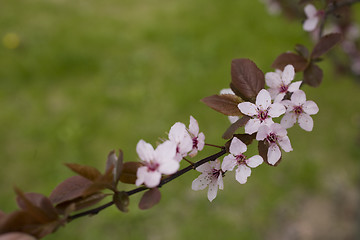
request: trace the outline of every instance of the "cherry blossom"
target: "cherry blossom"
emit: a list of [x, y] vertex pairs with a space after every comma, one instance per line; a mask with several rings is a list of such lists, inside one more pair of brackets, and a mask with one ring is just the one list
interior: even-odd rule
[[287, 92], [293, 92], [300, 89], [299, 88], [300, 86], [302, 81], [298, 81], [293, 83], [290, 82], [294, 79], [295, 74], [295, 70], [293, 66], [291, 65], [287, 65], [284, 69], [283, 71], [278, 70], [275, 72], [269, 72], [265, 74], [265, 76], [266, 84], [270, 87], [268, 90], [272, 99], [274, 99], [274, 102], [279, 102], [283, 99]]
[[170, 141], [174, 142], [176, 145], [176, 160], [180, 161], [183, 157], [187, 156], [188, 152], [192, 150], [193, 148], [193, 141], [190, 135], [186, 129], [186, 127], [183, 123], [177, 122], [171, 128], [168, 135]]
[[274, 123], [269, 126], [265, 125], [260, 127], [258, 133], [257, 131], [256, 140], [261, 141], [265, 139], [269, 146], [267, 155], [267, 159], [268, 163], [274, 165], [278, 162], [281, 157], [281, 151], [279, 147], [280, 146], [285, 152], [289, 152], [293, 150], [288, 135], [287, 137], [287, 133], [286, 129], [279, 124], [278, 123]]
[[176, 172], [180, 168], [179, 162], [175, 159], [176, 151], [176, 144], [170, 141], [166, 141], [156, 147], [155, 151], [151, 144], [147, 143], [143, 140], [140, 140], [136, 147], [136, 151], [144, 166], [138, 168], [137, 172], [137, 176], [136, 185], [138, 186], [144, 183], [147, 187], [152, 188], [158, 186], [160, 182], [162, 174], [168, 175]]
[[246, 156], [242, 154], [247, 151], [247, 146], [238, 138], [234, 137], [231, 142], [229, 150], [230, 154], [224, 157], [222, 164], [222, 171], [232, 171], [236, 165], [237, 167], [235, 177], [238, 182], [242, 184], [246, 183], [248, 178], [251, 174], [251, 169], [256, 167], [263, 163], [263, 159], [260, 155], [256, 155], [250, 158], [246, 158]]
[[316, 103], [312, 101], [306, 101], [306, 94], [302, 90], [298, 90], [293, 93], [291, 97], [291, 101], [289, 100], [283, 100], [282, 102], [287, 109], [285, 114], [280, 123], [283, 127], [287, 128], [291, 127], [298, 121], [300, 127], [307, 131], [312, 131], [313, 127], [313, 119], [309, 116], [318, 113], [319, 109]]
[[273, 123], [272, 117], [278, 117], [283, 114], [284, 114], [286, 110], [282, 103], [275, 103], [271, 104], [271, 97], [268, 91], [263, 88], [258, 94], [256, 98], [256, 104], [249, 102], [243, 102], [238, 104], [238, 107], [243, 114], [253, 117], [245, 124], [245, 133], [250, 134], [257, 132], [260, 126], [264, 125], [268, 125]]
[[208, 185], [208, 191], [207, 195], [210, 202], [214, 200], [217, 195], [218, 188], [222, 190], [223, 190], [224, 186], [223, 185], [223, 172], [220, 168], [220, 162], [218, 159], [215, 161], [208, 162], [196, 168], [197, 171], [201, 172], [201, 175], [192, 182], [192, 189], [196, 191], [205, 189]]
[[[232, 95], [236, 95], [235, 94], [230, 88], [225, 88], [227, 89], [223, 89], [220, 91], [220, 95], [228, 94]], [[239, 116], [228, 116], [228, 118], [231, 124], [232, 122], [232, 124], [235, 123], [238, 119], [239, 121]]]
[[315, 7], [315, 6], [311, 4], [307, 4], [304, 8], [304, 11], [307, 18], [304, 22], [303, 25], [303, 29], [306, 31], [310, 32], [315, 30], [319, 21], [321, 16], [324, 15], [324, 11], [318, 11]]
[[189, 154], [190, 157], [193, 157], [197, 155], [198, 151], [200, 151], [204, 148], [205, 142], [205, 136], [203, 132], [199, 133], [199, 126], [197, 120], [192, 116], [190, 116], [190, 122], [188, 131], [192, 139], [193, 144], [191, 152]]

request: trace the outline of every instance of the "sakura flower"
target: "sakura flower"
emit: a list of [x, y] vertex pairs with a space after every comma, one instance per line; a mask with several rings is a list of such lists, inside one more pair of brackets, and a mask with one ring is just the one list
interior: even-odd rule
[[175, 158], [178, 162], [179, 161], [184, 157], [188, 154], [187, 153], [193, 149], [193, 141], [190, 135], [186, 129], [186, 127], [183, 123], [177, 122], [171, 128], [168, 135], [170, 141], [175, 143], [176, 145], [176, 154]]
[[274, 102], [279, 102], [283, 99], [287, 92], [293, 92], [300, 89], [299, 88], [300, 86], [302, 81], [298, 81], [293, 83], [290, 82], [294, 79], [295, 73], [294, 67], [291, 65], [287, 65], [284, 69], [284, 71], [269, 72], [265, 74], [265, 76], [266, 84], [270, 87], [268, 90], [272, 99], [274, 99]]
[[267, 156], [267, 161], [274, 166], [281, 157], [281, 151], [279, 147], [279, 146], [286, 152], [292, 151], [293, 150], [288, 136], [287, 137], [287, 133], [286, 129], [279, 124], [278, 123], [274, 123], [269, 126], [265, 125], [260, 127], [258, 133], [257, 131], [256, 140], [260, 141], [265, 139], [269, 146]]
[[278, 117], [283, 114], [284, 114], [286, 110], [284, 106], [280, 103], [275, 103], [271, 104], [271, 97], [268, 91], [263, 88], [258, 94], [256, 98], [256, 104], [249, 102], [243, 102], [238, 104], [238, 107], [242, 113], [251, 117], [253, 117], [245, 124], [245, 133], [250, 134], [257, 132], [260, 126], [264, 125], [268, 125], [273, 123], [272, 117]]
[[319, 109], [316, 103], [312, 101], [306, 101], [306, 95], [302, 90], [298, 90], [293, 93], [291, 97], [291, 101], [289, 100], [283, 100], [282, 102], [287, 109], [285, 114], [280, 123], [283, 127], [288, 128], [292, 127], [297, 121], [302, 129], [308, 131], [312, 131], [313, 127], [313, 119], [309, 116], [318, 113]]
[[201, 175], [192, 182], [192, 189], [196, 191], [205, 189], [208, 185], [208, 193], [207, 195], [210, 202], [215, 198], [217, 194], [218, 188], [222, 190], [223, 190], [224, 186], [223, 185], [223, 172], [220, 168], [220, 162], [218, 159], [215, 161], [208, 162], [196, 168], [197, 171], [201, 172]]
[[256, 167], [263, 163], [263, 159], [260, 155], [256, 155], [248, 159], [243, 153], [247, 151], [247, 146], [240, 140], [238, 138], [234, 137], [231, 142], [229, 150], [230, 154], [224, 157], [222, 164], [222, 171], [232, 171], [236, 165], [237, 167], [235, 177], [238, 182], [242, 184], [246, 183], [248, 178], [251, 174], [251, 169]]
[[197, 155], [198, 151], [201, 151], [203, 148], [205, 144], [205, 136], [203, 132], [199, 133], [199, 126], [197, 121], [194, 117], [190, 116], [190, 122], [188, 131], [192, 139], [192, 144], [193, 142], [191, 153], [190, 151], [189, 156], [193, 157]]
[[[235, 93], [229, 88], [225, 89], [223, 89], [220, 91], [220, 95], [229, 94], [231, 95], [235, 95]], [[239, 121], [239, 116], [228, 116], [228, 118], [231, 124], [235, 123], [238, 119]]]
[[137, 145], [136, 150], [139, 157], [144, 165], [144, 166], [138, 168], [137, 172], [137, 176], [136, 185], [138, 186], [144, 183], [148, 188], [153, 188], [159, 185], [161, 179], [161, 175], [163, 174], [167, 175], [175, 173], [180, 167], [179, 162], [175, 159], [176, 151], [176, 144], [170, 141], [166, 141], [159, 145], [155, 150], [151, 144], [147, 143], [143, 140], [140, 140]]
[[307, 4], [304, 9], [305, 14], [307, 18], [304, 22], [303, 25], [303, 29], [306, 31], [310, 32], [316, 29], [316, 27], [319, 21], [321, 16], [324, 15], [324, 11], [319, 11], [311, 4]]

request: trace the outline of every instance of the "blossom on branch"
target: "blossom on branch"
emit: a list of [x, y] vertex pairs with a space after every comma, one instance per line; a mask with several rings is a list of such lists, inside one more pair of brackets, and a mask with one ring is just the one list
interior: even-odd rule
[[293, 93], [291, 97], [291, 101], [289, 100], [283, 100], [282, 102], [287, 109], [285, 114], [281, 121], [281, 125], [286, 128], [290, 128], [298, 121], [300, 127], [307, 131], [312, 131], [313, 127], [313, 119], [309, 116], [318, 113], [319, 109], [316, 103], [312, 101], [306, 101], [306, 95], [303, 90], [298, 90]]
[[[235, 93], [230, 89], [232, 88], [225, 88], [227, 89], [223, 89], [220, 91], [220, 95], [235, 95]], [[235, 123], [238, 119], [239, 121], [239, 116], [228, 116], [228, 118], [231, 124]]]
[[155, 151], [151, 144], [147, 143], [143, 140], [140, 140], [136, 147], [136, 151], [144, 166], [138, 168], [137, 172], [137, 176], [136, 185], [139, 186], [144, 183], [148, 188], [153, 188], [159, 185], [161, 178], [162, 174], [168, 175], [174, 173], [178, 170], [180, 166], [179, 162], [175, 159], [176, 151], [176, 144], [170, 141], [166, 141], [156, 147]]
[[290, 82], [294, 79], [295, 74], [295, 70], [293, 66], [289, 64], [285, 67], [283, 71], [278, 70], [275, 72], [269, 72], [265, 74], [265, 78], [266, 84], [270, 87], [268, 90], [272, 99], [274, 99], [274, 102], [279, 102], [283, 99], [287, 92], [293, 92], [300, 89], [299, 88], [300, 86], [302, 81], [298, 81], [293, 83]]
[[268, 163], [274, 165], [280, 160], [281, 156], [281, 151], [279, 147], [280, 146], [285, 152], [289, 152], [293, 150], [288, 135], [287, 137], [287, 133], [286, 129], [279, 124], [278, 123], [274, 123], [269, 126], [265, 125], [260, 127], [258, 133], [257, 131], [256, 140], [260, 141], [265, 140], [269, 146], [267, 155], [267, 159]]
[[315, 6], [311, 4], [307, 4], [304, 8], [304, 11], [307, 18], [304, 22], [303, 25], [303, 29], [306, 31], [310, 32], [315, 30], [320, 19], [320, 17], [325, 13], [322, 11], [318, 11], [315, 7]]
[[186, 129], [186, 127], [183, 123], [177, 122], [171, 128], [168, 135], [169, 139], [171, 142], [175, 143], [176, 147], [176, 154], [175, 158], [177, 161], [181, 161], [183, 157], [187, 156], [188, 152], [192, 150], [193, 148], [193, 141], [190, 135]]
[[193, 143], [191, 152], [189, 154], [190, 157], [193, 157], [197, 155], [198, 151], [200, 151], [204, 148], [205, 142], [205, 136], [203, 132], [199, 133], [199, 126], [197, 121], [194, 117], [190, 116], [190, 122], [188, 131], [192, 139], [192, 143]]
[[275, 103], [271, 104], [271, 97], [268, 91], [263, 88], [258, 94], [256, 98], [256, 104], [249, 102], [243, 102], [238, 104], [238, 107], [242, 113], [251, 117], [253, 117], [245, 124], [245, 133], [250, 134], [257, 132], [260, 126], [264, 125], [268, 125], [273, 123], [272, 117], [278, 117], [283, 114], [284, 114], [286, 110], [283, 104], [279, 103]]
[[224, 157], [224, 159], [222, 163], [222, 167], [221, 167], [223, 171], [232, 171], [236, 165], [237, 167], [235, 177], [238, 182], [242, 184], [246, 183], [248, 178], [251, 174], [251, 169], [256, 167], [263, 163], [263, 159], [260, 155], [256, 155], [250, 158], [246, 158], [246, 156], [242, 154], [247, 151], [247, 146], [240, 140], [238, 138], [234, 137], [231, 142], [229, 149], [230, 154]]
[[222, 190], [223, 190], [224, 186], [223, 185], [223, 172], [220, 167], [220, 162], [218, 159], [215, 161], [208, 162], [196, 168], [197, 171], [201, 172], [201, 175], [192, 182], [192, 189], [196, 191], [205, 189], [208, 185], [208, 193], [207, 195], [210, 202], [215, 198], [217, 194], [218, 188]]

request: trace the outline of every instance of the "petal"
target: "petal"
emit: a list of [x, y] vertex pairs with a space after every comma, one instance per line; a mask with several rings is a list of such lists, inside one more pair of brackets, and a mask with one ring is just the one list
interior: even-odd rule
[[317, 10], [314, 5], [310, 4], [308, 4], [304, 7], [304, 11], [307, 17], [310, 18], [316, 16], [317, 12]]
[[179, 143], [183, 140], [184, 136], [187, 132], [186, 130], [186, 126], [182, 123], [178, 122], [176, 122], [171, 128], [168, 135], [169, 139], [174, 142]]
[[178, 145], [178, 149], [177, 149], [180, 154], [184, 157], [186, 156], [188, 152], [192, 150], [193, 144], [193, 142], [191, 136], [190, 136], [187, 131], [183, 138], [179, 143]]
[[256, 106], [260, 109], [266, 110], [271, 104], [271, 97], [268, 91], [264, 89], [262, 89], [258, 94], [256, 98]]
[[304, 104], [306, 101], [306, 96], [305, 92], [301, 90], [298, 90], [294, 92], [291, 97], [291, 101], [294, 105], [298, 106]]
[[235, 95], [235, 93], [230, 89], [232, 88], [225, 88], [227, 89], [222, 89], [220, 92], [221, 96], [223, 94], [228, 94]]
[[141, 167], [140, 166], [137, 170], [137, 178], [135, 183], [138, 187], [139, 186], [144, 183], [145, 176], [147, 173], [148, 168], [145, 166]]
[[310, 18], [306, 19], [303, 25], [303, 29], [306, 31], [310, 32], [316, 29], [317, 23], [318, 25], [319, 18], [317, 17], [312, 17], [314, 18]]
[[270, 133], [270, 129], [269, 126], [265, 125], [261, 125], [263, 126], [259, 127], [256, 137], [256, 140], [260, 141], [265, 139], [268, 135]]
[[201, 132], [201, 134], [200, 132], [197, 139], [198, 143], [197, 147], [199, 151], [203, 150], [205, 143], [205, 137], [204, 133]]
[[238, 107], [241, 112], [246, 115], [251, 116], [257, 115], [258, 111], [258, 109], [256, 105], [252, 103], [248, 102], [243, 102], [238, 104]]
[[207, 173], [203, 174], [202, 174], [192, 182], [192, 189], [196, 191], [198, 190], [202, 190], [206, 188], [209, 184], [211, 181], [211, 180], [208, 175]]
[[286, 108], [285, 107], [282, 103], [276, 102], [272, 104], [271, 104], [270, 108], [268, 110], [268, 115], [272, 117], [278, 117], [286, 112]]
[[236, 158], [232, 155], [230, 154], [226, 156], [225, 156], [222, 163], [221, 169], [224, 171], [232, 171], [237, 164]]
[[279, 94], [280, 93], [279, 88], [269, 88], [268, 91], [271, 97], [271, 99], [275, 99]]
[[145, 174], [144, 184], [149, 188], [153, 188], [159, 185], [161, 178], [161, 173], [156, 171], [150, 171], [152, 172], [147, 172], [147, 174]]
[[261, 124], [260, 120], [258, 119], [251, 119], [246, 123], [245, 128], [245, 133], [249, 134], [253, 134], [253, 133], [257, 132]]
[[158, 169], [160, 173], [167, 175], [169, 175], [175, 173], [180, 167], [179, 161], [178, 161], [174, 159], [169, 159], [168, 161], [164, 162], [160, 165]]
[[197, 155], [198, 151], [198, 149], [197, 148], [193, 148], [192, 150], [188, 155], [191, 157], [195, 157]]
[[285, 136], [287, 135], [287, 131], [281, 124], [277, 123], [273, 123], [270, 127], [271, 131], [272, 132], [276, 134], [278, 136]]
[[254, 168], [258, 166], [263, 163], [263, 159], [260, 155], [256, 155], [246, 160], [247, 167], [248, 166], [252, 168]]
[[216, 198], [218, 189], [217, 181], [216, 180], [212, 180], [209, 185], [208, 192], [207, 196], [208, 196], [209, 201], [211, 202]]
[[295, 75], [295, 71], [293, 65], [290, 64], [286, 66], [283, 71], [282, 76], [282, 80], [285, 85], [289, 85], [292, 80], [293, 80]]
[[281, 152], [277, 144], [271, 144], [268, 150], [268, 155], [267, 153], [268, 161], [270, 164], [275, 165], [278, 160], [279, 160], [281, 156]]
[[282, 137], [278, 139], [278, 143], [282, 149], [286, 152], [289, 152], [293, 150], [288, 136], [283, 136], [285, 137]]
[[303, 105], [303, 109], [305, 112], [306, 113], [310, 115], [317, 114], [319, 110], [319, 109], [316, 103], [312, 101], [306, 101]]
[[190, 116], [189, 132], [194, 136], [197, 136], [199, 133], [199, 126], [197, 120], [192, 116]]
[[229, 150], [231, 154], [238, 155], [247, 151], [247, 147], [241, 140], [236, 137], [234, 137], [231, 142]]
[[312, 131], [313, 127], [313, 120], [308, 114], [304, 113], [302, 113], [298, 118], [298, 122], [301, 128], [307, 131]]
[[289, 100], [284, 100], [280, 102], [287, 108], [287, 111], [292, 111], [295, 105]]
[[236, 170], [235, 177], [238, 182], [242, 184], [246, 183], [247, 182], [247, 178], [251, 175], [251, 169], [243, 164], [239, 166]]
[[274, 72], [269, 72], [265, 74], [265, 77], [266, 85], [270, 87], [271, 88], [278, 88], [281, 84], [281, 79], [279, 74]]
[[239, 121], [239, 117], [237, 116], [228, 116], [228, 118], [231, 124], [235, 123], [238, 119]]
[[274, 97], [274, 103], [277, 103], [281, 102], [286, 94], [285, 92], [281, 93], [280, 93]]
[[280, 124], [285, 128], [289, 128], [293, 126], [296, 122], [296, 114], [293, 112], [289, 112], [284, 115], [284, 116], [281, 120]]
[[290, 92], [294, 92], [298, 90], [299, 90], [299, 89], [301, 85], [302, 81], [297, 81], [292, 83], [291, 83], [288, 88], [289, 93]]
[[155, 153], [153, 146], [151, 144], [147, 143], [144, 140], [140, 140], [137, 144], [136, 149], [136, 151], [140, 159], [144, 161], [149, 162], [154, 159]]
[[176, 153], [177, 144], [173, 142], [168, 140], [159, 145], [157, 147], [155, 150], [155, 154], [154, 154], [156, 162], [157, 162], [160, 164], [161, 164], [170, 160], [174, 160]]
[[211, 167], [210, 162], [206, 162], [208, 163], [203, 164], [196, 168], [196, 170], [203, 173], [207, 173], [212, 171], [212, 165]]

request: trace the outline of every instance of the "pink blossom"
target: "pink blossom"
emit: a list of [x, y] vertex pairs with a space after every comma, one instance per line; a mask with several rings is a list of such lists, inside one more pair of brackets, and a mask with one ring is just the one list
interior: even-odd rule
[[222, 167], [221, 167], [223, 171], [232, 171], [236, 165], [237, 167], [235, 177], [238, 182], [242, 184], [246, 183], [248, 178], [251, 174], [251, 169], [256, 167], [263, 163], [263, 159], [260, 155], [256, 155], [248, 159], [243, 153], [247, 151], [247, 146], [240, 140], [238, 138], [234, 137], [231, 142], [229, 150], [230, 154], [224, 157], [224, 159], [222, 163]]
[[321, 16], [324, 15], [324, 11], [318, 11], [315, 7], [315, 6], [311, 4], [307, 4], [304, 9], [305, 14], [307, 18], [304, 22], [303, 25], [303, 29], [306, 31], [310, 32], [315, 30], [317, 26]]
[[171, 128], [168, 135], [170, 141], [176, 144], [176, 160], [180, 161], [183, 157], [187, 156], [188, 152], [192, 150], [193, 148], [193, 141], [190, 135], [186, 129], [186, 127], [183, 123], [177, 122]]
[[281, 121], [281, 125], [286, 128], [291, 128], [297, 121], [301, 128], [307, 131], [312, 131], [313, 127], [313, 119], [309, 116], [318, 113], [319, 109], [316, 103], [312, 101], [306, 101], [306, 94], [302, 90], [298, 90], [293, 93], [291, 97], [291, 101], [289, 100], [283, 100], [282, 102], [287, 109], [285, 114]]
[[265, 74], [265, 76], [266, 84], [270, 87], [268, 90], [272, 99], [274, 99], [274, 102], [279, 102], [283, 99], [287, 92], [293, 92], [300, 89], [299, 88], [300, 86], [302, 81], [298, 81], [293, 83], [290, 82], [294, 79], [295, 74], [295, 70], [293, 66], [291, 65], [287, 65], [284, 69], [283, 71], [278, 70], [275, 72], [269, 72]]
[[189, 154], [190, 157], [193, 157], [197, 155], [198, 151], [200, 151], [204, 148], [205, 142], [205, 136], [203, 132], [199, 133], [199, 126], [197, 121], [194, 117], [190, 116], [190, 122], [188, 131], [192, 139], [192, 143], [193, 143], [191, 152]]
[[260, 127], [258, 133], [257, 131], [256, 140], [260, 141], [262, 140], [266, 140], [269, 145], [269, 147], [267, 155], [268, 162], [274, 166], [281, 157], [281, 151], [279, 147], [280, 146], [285, 152], [289, 152], [293, 150], [288, 136], [287, 137], [287, 133], [286, 129], [279, 124], [278, 123], [274, 123], [269, 126], [265, 125]]
[[158, 186], [161, 180], [162, 174], [168, 175], [176, 172], [180, 168], [179, 162], [175, 159], [176, 151], [176, 144], [170, 141], [166, 141], [156, 147], [155, 151], [151, 144], [147, 143], [143, 140], [140, 140], [136, 147], [136, 151], [144, 166], [138, 168], [137, 172], [137, 176], [136, 185], [138, 186], [144, 183], [147, 187], [152, 188]]
[[283, 114], [284, 114], [286, 110], [284, 106], [280, 103], [275, 103], [271, 104], [271, 97], [268, 91], [263, 88], [258, 94], [256, 98], [256, 104], [249, 102], [243, 102], [238, 104], [238, 107], [242, 113], [251, 117], [253, 117], [245, 124], [245, 133], [250, 134], [257, 132], [260, 126], [264, 125], [268, 125], [273, 123], [272, 117], [278, 117]]
[[222, 190], [224, 186], [223, 185], [223, 173], [221, 169], [220, 168], [220, 162], [218, 159], [215, 161], [208, 162], [196, 168], [197, 171], [201, 172], [201, 175], [192, 182], [192, 189], [196, 191], [205, 189], [208, 185], [208, 193], [207, 195], [210, 202], [215, 198], [217, 194], [218, 188]]

